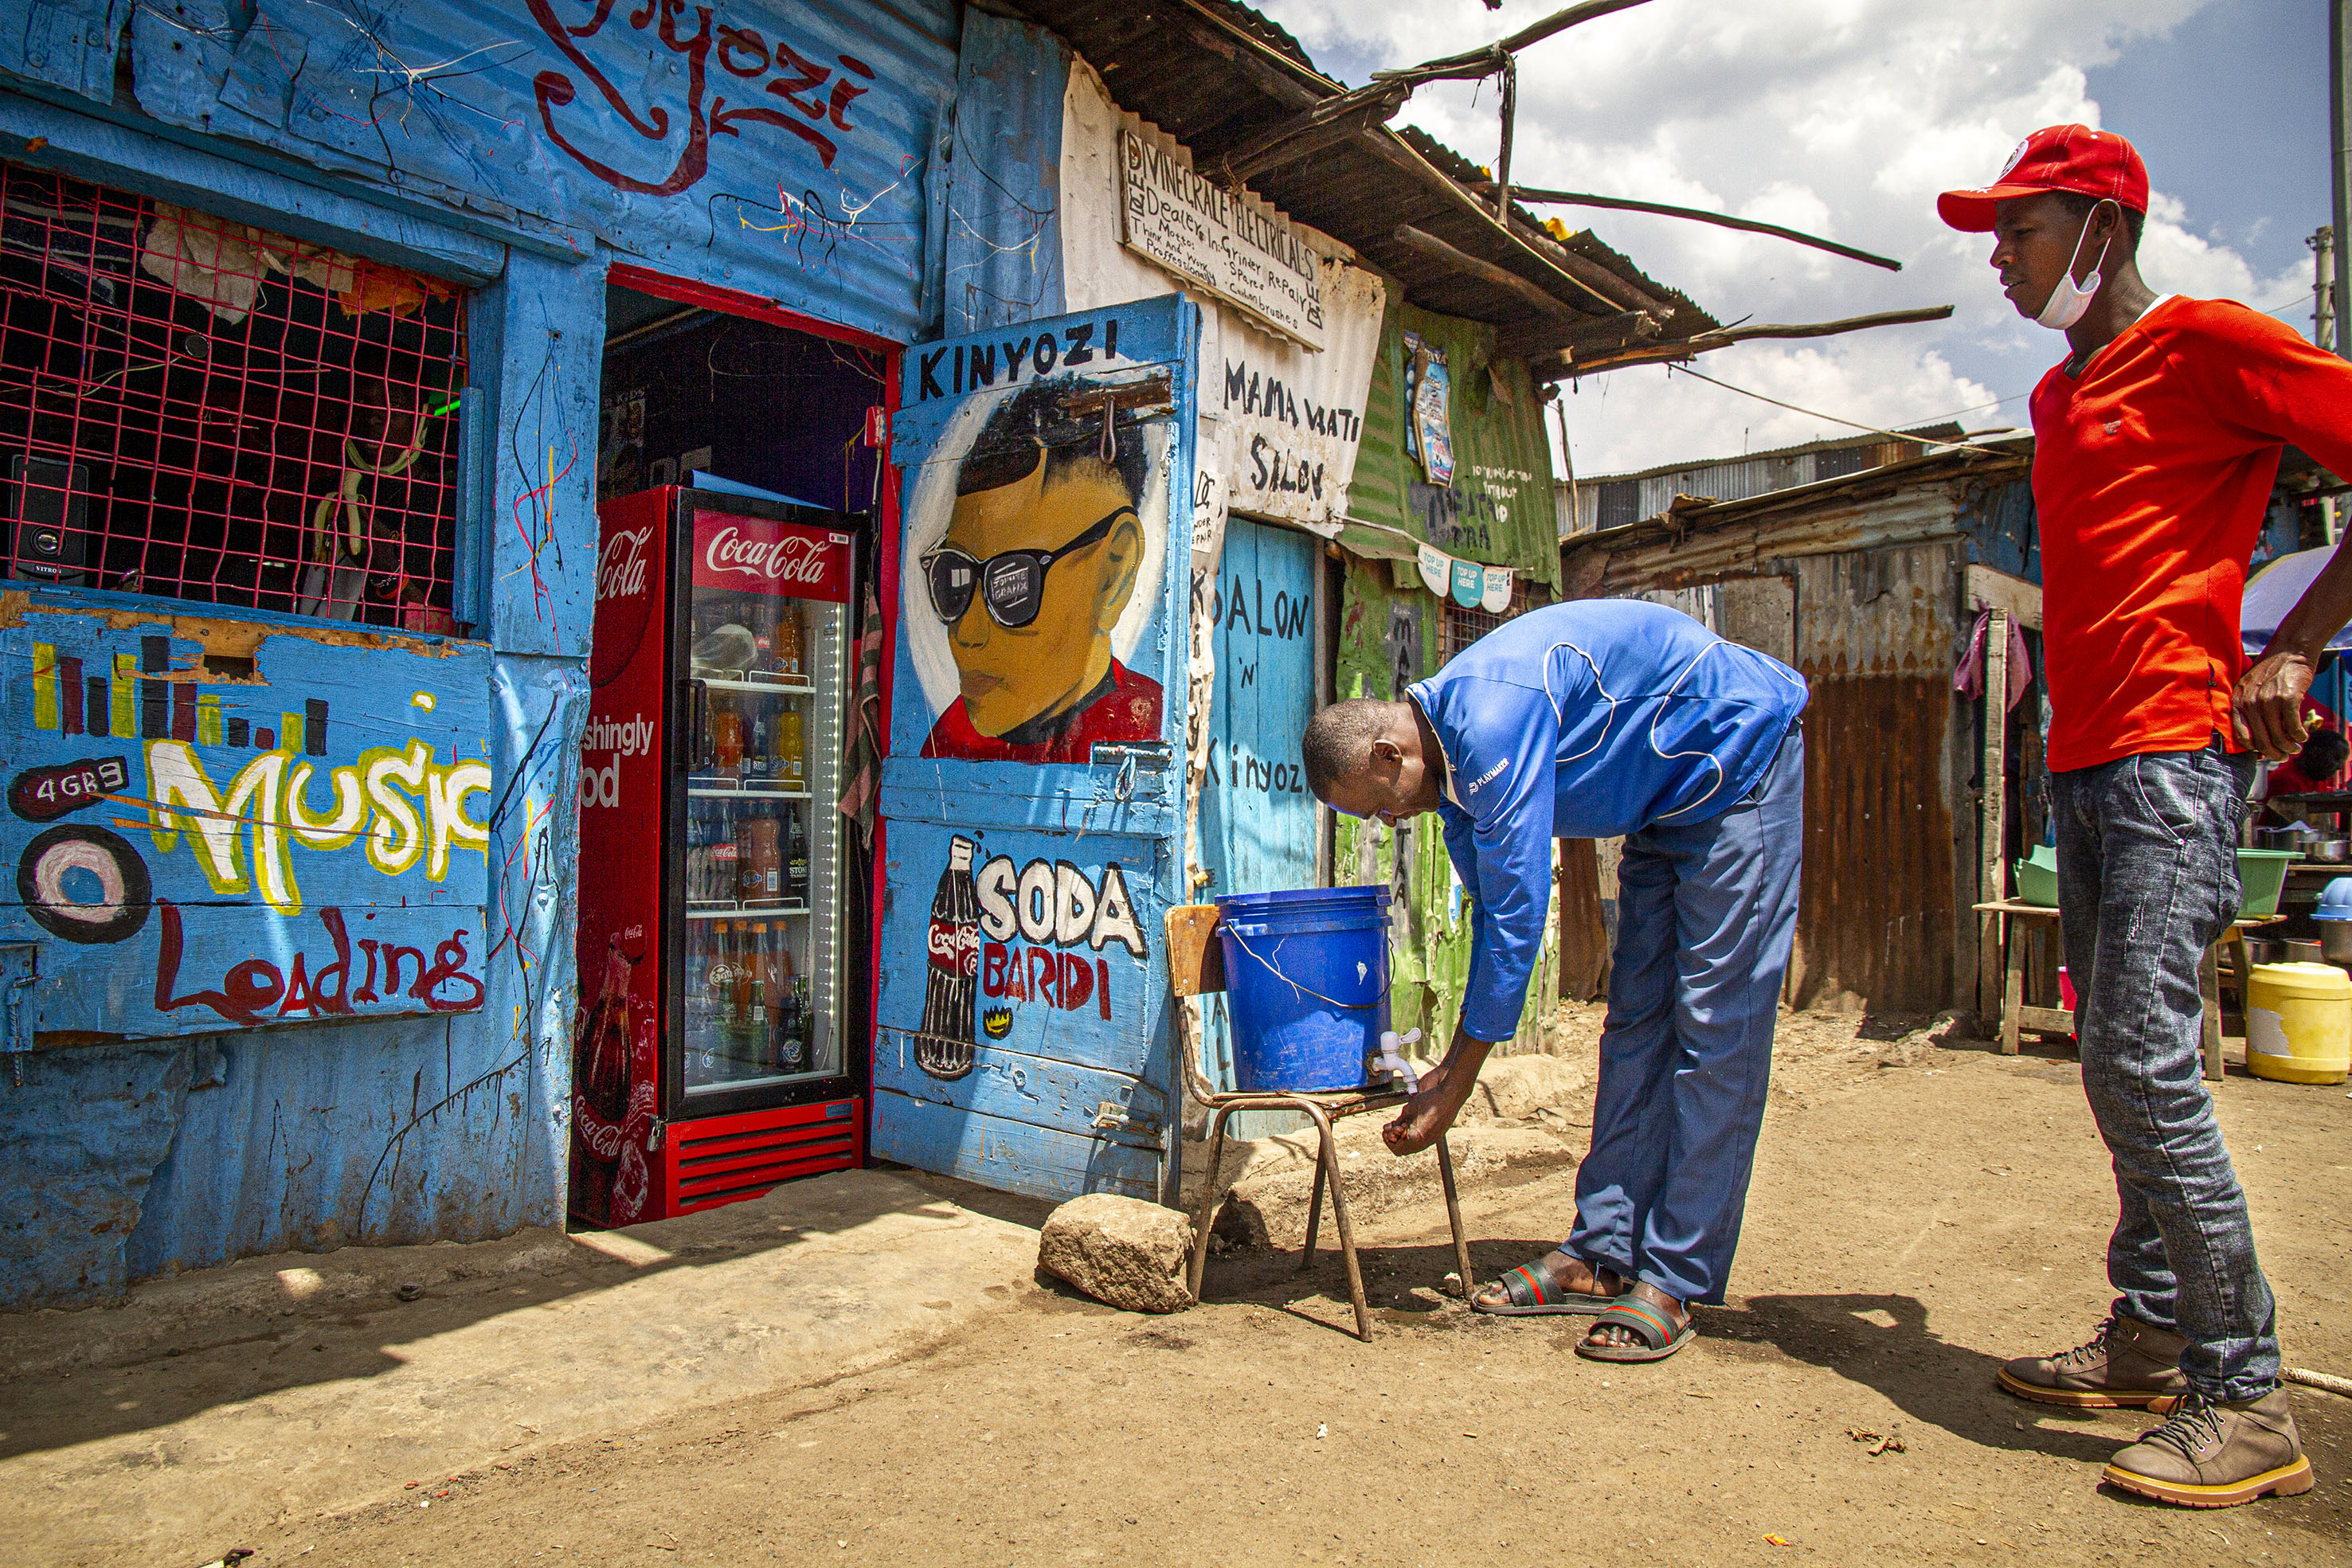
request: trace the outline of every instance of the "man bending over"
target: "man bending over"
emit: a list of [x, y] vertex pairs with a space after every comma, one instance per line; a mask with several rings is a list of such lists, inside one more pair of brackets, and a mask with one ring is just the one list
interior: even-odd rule
[[1719, 639], [1680, 612], [1636, 601], [1582, 601], [1528, 612], [1480, 640], [1397, 702], [1349, 699], [1315, 715], [1302, 747], [1309, 787], [1334, 810], [1390, 823], [1420, 812], [1440, 812], [1449, 855], [1475, 904], [1472, 967], [1452, 1048], [1382, 1134], [1398, 1155], [1426, 1148], [1452, 1125], [1493, 1045], [1514, 1035], [1539, 950], [1551, 888], [1554, 838], [1626, 837], [1591, 1150], [1578, 1174], [1576, 1229], [1558, 1249], [1475, 1293], [1473, 1307], [1502, 1315], [1599, 1314], [1579, 1354], [1607, 1361], [1662, 1361], [1690, 1337], [1689, 1303], [1720, 1303], [1738, 1233], [1766, 1092], [1779, 990], [1793, 942], [1801, 845], [1802, 743], [1796, 721], [1809, 696], [1802, 676], [1765, 654]]

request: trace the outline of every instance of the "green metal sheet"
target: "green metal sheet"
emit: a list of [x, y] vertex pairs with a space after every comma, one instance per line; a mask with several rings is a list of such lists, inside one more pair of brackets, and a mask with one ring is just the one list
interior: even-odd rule
[[[1559, 580], [1557, 523], [1543, 405], [1522, 361], [1496, 361], [1492, 325], [1438, 315], [1396, 301], [1393, 288], [1373, 373], [1349, 507], [1352, 523], [1339, 541], [1357, 554], [1395, 559], [1399, 542], [1381, 526], [1430, 542], [1461, 559], [1510, 567], [1522, 576], [1557, 589]], [[1445, 354], [1452, 385], [1449, 418], [1455, 464], [1451, 486], [1428, 486], [1419, 461], [1405, 452], [1405, 333], [1409, 330]]]

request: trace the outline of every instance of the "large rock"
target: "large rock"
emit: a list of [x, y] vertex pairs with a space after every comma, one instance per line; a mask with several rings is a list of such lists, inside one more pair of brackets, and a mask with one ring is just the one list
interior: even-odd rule
[[1192, 1236], [1186, 1218], [1176, 1211], [1139, 1199], [1109, 1194], [1092, 1194], [1068, 1201], [1052, 1212], [1042, 1229], [1038, 1265], [1087, 1294], [1122, 1310], [1159, 1313], [1177, 1312], [1193, 1303], [1184, 1280]]

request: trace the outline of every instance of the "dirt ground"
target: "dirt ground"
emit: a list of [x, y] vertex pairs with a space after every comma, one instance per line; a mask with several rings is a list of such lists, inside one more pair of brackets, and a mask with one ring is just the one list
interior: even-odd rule
[[[1990, 1383], [2000, 1359], [2082, 1340], [2105, 1311], [2103, 1249], [2114, 1194], [2070, 1059], [1925, 1044], [1908, 1021], [1806, 1016], [1787, 1019], [1730, 1305], [1700, 1312], [1701, 1338], [1665, 1364], [1609, 1367], [1570, 1354], [1577, 1321], [1475, 1317], [1434, 1289], [1454, 1266], [1428, 1159], [1391, 1161], [1361, 1118], [1348, 1137], [1377, 1324], [1370, 1345], [1348, 1336], [1345, 1282], [1328, 1237], [1310, 1277], [1297, 1275], [1303, 1186], [1270, 1184], [1254, 1196], [1271, 1245], [1236, 1245], [1212, 1261], [1203, 1305], [1171, 1318], [1138, 1318], [1045, 1287], [926, 1353], [818, 1387], [760, 1396], [419, 1483], [342, 1516], [255, 1517], [236, 1539], [185, 1542], [186, 1568], [249, 1546], [248, 1564], [609, 1564], [875, 1560], [986, 1563], [1103, 1562], [1960, 1563], [2352, 1563], [2352, 1401], [2298, 1388], [2294, 1406], [2321, 1484], [2305, 1497], [2218, 1512], [2171, 1511], [2101, 1489], [2096, 1468], [2146, 1417], [2060, 1412], [2008, 1400]], [[2220, 1098], [2294, 1364], [2352, 1374], [2352, 1225], [2347, 1218], [2352, 1107], [2344, 1089], [2273, 1085], [2233, 1074]], [[1583, 1111], [1465, 1134], [1463, 1193], [1482, 1277], [1534, 1257], [1568, 1230]], [[960, 1202], [1034, 1221], [1043, 1211], [947, 1183]]]

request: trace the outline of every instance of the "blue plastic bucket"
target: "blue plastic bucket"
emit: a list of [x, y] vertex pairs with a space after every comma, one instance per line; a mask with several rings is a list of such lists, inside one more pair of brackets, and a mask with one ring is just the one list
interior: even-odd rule
[[1386, 886], [1313, 889], [1220, 897], [1235, 1086], [1244, 1092], [1297, 1092], [1362, 1088], [1389, 1022], [1388, 909], [1391, 894]]

